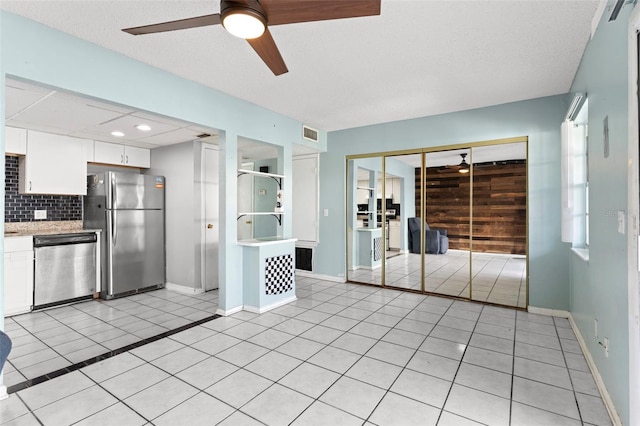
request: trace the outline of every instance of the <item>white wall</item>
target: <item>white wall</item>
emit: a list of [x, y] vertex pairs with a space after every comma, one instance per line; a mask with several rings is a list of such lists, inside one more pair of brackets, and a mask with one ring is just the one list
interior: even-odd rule
[[201, 258], [201, 233], [200, 227], [201, 221], [200, 168], [201, 142], [195, 141], [164, 147], [151, 149], [151, 160], [152, 168], [148, 169], [144, 174], [165, 176], [166, 234], [167, 283], [180, 285], [191, 289], [202, 289]]

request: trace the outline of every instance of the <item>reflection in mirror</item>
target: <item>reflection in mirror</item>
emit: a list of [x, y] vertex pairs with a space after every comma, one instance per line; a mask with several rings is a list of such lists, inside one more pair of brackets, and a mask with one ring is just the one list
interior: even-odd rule
[[[278, 181], [268, 176], [238, 173], [238, 190], [237, 205], [239, 217], [237, 223], [238, 240], [278, 236], [283, 231], [277, 216], [244, 214], [242, 213], [266, 212], [270, 213], [274, 212], [276, 206], [277, 192], [279, 188]], [[245, 138], [238, 137], [238, 170], [246, 170], [271, 174], [278, 174], [282, 163], [280, 161], [282, 148], [274, 145]]]
[[[422, 154], [406, 154], [408, 155], [390, 156], [385, 157], [385, 211], [386, 243], [385, 286], [421, 290], [421, 270], [420, 255], [411, 252], [410, 248], [409, 217], [413, 217], [416, 209], [416, 181], [416, 169], [420, 170]], [[381, 199], [377, 201], [382, 203]]]
[[[469, 149], [463, 149], [426, 153], [425, 158], [425, 213], [423, 242], [425, 255], [424, 262], [424, 276], [425, 290], [441, 294], [466, 298], [470, 298], [470, 247], [469, 243], [470, 219], [470, 188]], [[416, 219], [421, 212], [416, 208]], [[419, 218], [413, 226], [419, 226]]]
[[526, 160], [526, 142], [477, 147], [472, 148], [473, 162], [473, 272], [472, 299], [482, 301], [525, 308], [527, 303], [526, 254], [526, 213], [527, 209], [526, 188], [527, 165]]
[[383, 233], [381, 217], [378, 213], [378, 195], [382, 192], [381, 179], [382, 162], [380, 158], [365, 158], [363, 159], [348, 160], [348, 183], [347, 198], [348, 206], [347, 210], [348, 220], [347, 226], [348, 232], [347, 240], [348, 244], [348, 280], [365, 283], [382, 285], [382, 254], [383, 245], [382, 237]]

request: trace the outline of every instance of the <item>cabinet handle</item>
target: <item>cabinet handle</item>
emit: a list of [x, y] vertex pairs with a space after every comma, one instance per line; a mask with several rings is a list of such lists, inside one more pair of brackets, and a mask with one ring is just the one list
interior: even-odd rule
[[33, 190], [32, 189], [32, 183], [33, 182], [29, 181], [29, 191]]
[[125, 155], [121, 154], [121, 164], [124, 164], [124, 156]]
[[125, 156], [126, 160], [126, 164], [128, 164], [128, 155]]

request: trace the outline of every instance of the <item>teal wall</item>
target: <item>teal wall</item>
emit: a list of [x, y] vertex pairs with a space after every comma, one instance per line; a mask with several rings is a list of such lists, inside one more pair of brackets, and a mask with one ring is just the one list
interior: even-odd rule
[[329, 217], [320, 216], [320, 234], [323, 238], [316, 251], [316, 273], [344, 277], [346, 269], [345, 248], [345, 201], [344, 190], [346, 186], [345, 173], [345, 155], [439, 146], [524, 136], [529, 136], [528, 159], [529, 170], [530, 284], [530, 305], [538, 307], [563, 310], [569, 310], [569, 251], [560, 241], [560, 125], [568, 108], [567, 96], [555, 96], [497, 106], [442, 115], [381, 124], [333, 132], [328, 134], [328, 152], [321, 154], [320, 181], [320, 209], [330, 209]]
[[[292, 171], [291, 159], [293, 143], [306, 144], [302, 139], [302, 123], [297, 121], [182, 78], [98, 46], [5, 11], [0, 11], [0, 105], [4, 108], [4, 79], [6, 75], [32, 81], [44, 85], [128, 106], [220, 130], [220, 201], [220, 306], [224, 311], [242, 306], [242, 270], [237, 266], [242, 264], [242, 248], [236, 245], [237, 175], [237, 137], [244, 137], [281, 146], [285, 161], [280, 172], [289, 177]], [[290, 236], [292, 231], [291, 210], [292, 180], [284, 179], [285, 209], [283, 231], [285, 236]], [[318, 146], [322, 150], [326, 145], [326, 132], [320, 132]], [[0, 129], [4, 129], [4, 110], [1, 111]], [[4, 148], [4, 131], [0, 135], [0, 147]]]
[[[588, 118], [589, 122], [589, 147], [590, 229], [589, 261], [585, 262], [577, 255], [571, 254], [571, 300], [570, 309], [624, 424], [629, 424], [629, 384], [628, 323], [627, 236], [617, 232], [617, 212], [627, 210], [628, 177], [627, 173], [628, 151], [628, 20], [633, 7], [625, 6], [615, 22], [607, 22], [608, 16], [606, 12], [595, 35], [588, 44], [570, 92], [586, 92], [589, 100]], [[604, 157], [603, 119], [607, 116], [609, 124], [610, 152], [608, 159]], [[608, 359], [595, 337], [594, 321], [597, 317], [600, 340], [608, 336], [610, 346]]]

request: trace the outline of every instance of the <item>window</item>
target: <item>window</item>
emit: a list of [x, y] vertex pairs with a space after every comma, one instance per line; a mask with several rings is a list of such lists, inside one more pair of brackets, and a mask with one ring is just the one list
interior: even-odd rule
[[574, 249], [587, 249], [589, 245], [589, 183], [588, 160], [588, 100], [584, 99], [584, 104], [576, 106], [574, 101], [572, 110], [567, 115], [567, 119], [563, 125], [563, 146], [562, 173], [563, 183], [562, 240], [566, 242], [571, 242]]

